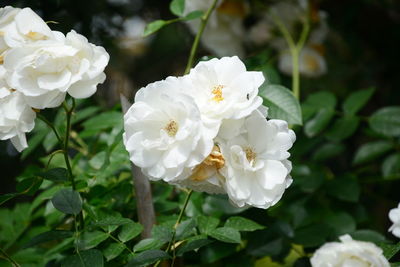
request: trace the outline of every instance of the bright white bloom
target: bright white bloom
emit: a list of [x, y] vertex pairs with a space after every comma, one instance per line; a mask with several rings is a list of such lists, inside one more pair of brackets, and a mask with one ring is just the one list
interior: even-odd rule
[[[221, 0], [217, 2], [217, 7], [211, 15], [202, 36], [202, 44], [208, 49], [218, 56], [230, 56], [237, 55], [241, 57], [244, 55], [244, 50], [241, 41], [243, 39], [244, 35], [243, 19], [246, 13], [246, 7], [243, 1]], [[206, 12], [214, 0], [187, 0], [185, 3], [185, 15], [198, 10]], [[200, 19], [196, 19], [187, 22], [191, 31], [195, 34], [198, 32], [200, 24]]]
[[393, 224], [389, 229], [390, 232], [397, 237], [400, 238], [400, 202], [398, 206], [398, 207], [391, 210], [390, 209], [389, 216], [390, 220], [394, 223]]
[[8, 6], [0, 9], [0, 54], [4, 53], [8, 48], [18, 47], [24, 44], [32, 42], [39, 40], [43, 40], [53, 38], [53, 33], [45, 22], [34, 12], [29, 8], [20, 9]]
[[[310, 46], [305, 46], [301, 51], [299, 57], [299, 71], [301, 75], [308, 77], [317, 77], [322, 75], [326, 73], [327, 69], [326, 62], [324, 58], [320, 52], [314, 47]], [[288, 75], [292, 75], [293, 64], [292, 63], [292, 57], [289, 51], [286, 50], [280, 53], [279, 60], [279, 70]]]
[[41, 40], [11, 49], [5, 54], [4, 61], [4, 65], [7, 71], [7, 81], [10, 86], [24, 94], [28, 102], [32, 107], [40, 109], [58, 106], [64, 99], [66, 92], [76, 98], [86, 98], [95, 93], [97, 85], [105, 80], [104, 70], [109, 60], [109, 56], [103, 47], [93, 45], [83, 36], [72, 31], [65, 36], [59, 32], [53, 32], [54, 39]]
[[383, 255], [382, 250], [373, 243], [354, 240], [348, 235], [344, 235], [339, 238], [341, 242], [333, 242], [327, 243], [317, 250], [311, 259], [311, 265], [314, 267], [389, 267], [390, 265], [387, 259]]
[[247, 205], [265, 209], [275, 204], [279, 201], [287, 187], [291, 184], [292, 180], [290, 176], [291, 164], [287, 159], [290, 155], [288, 152], [295, 140], [295, 135], [293, 131], [288, 129], [287, 122], [280, 120], [266, 120], [265, 114], [257, 110], [243, 120], [243, 130], [239, 130], [240, 134], [234, 137], [230, 137], [226, 139], [218, 137], [217, 141], [220, 147], [225, 161], [225, 165], [220, 171], [222, 175], [226, 178], [226, 190], [231, 201], [236, 205], [240, 207]]
[[142, 171], [153, 180], [158, 180], [162, 179], [168, 182], [173, 182], [187, 178], [192, 172], [193, 168], [202, 162], [211, 152], [213, 145], [213, 141], [208, 129], [202, 124], [200, 112], [196, 104], [191, 97], [181, 92], [185, 89], [180, 79], [174, 77], [170, 77], [165, 80], [153, 83], [139, 90], [135, 97], [135, 102], [124, 116], [125, 125], [124, 142], [126, 148], [130, 154], [131, 161], [136, 165], [142, 168]]
[[[34, 120], [37, 114], [26, 103], [24, 98], [22, 94], [17, 91], [12, 91], [1, 85], [1, 78], [0, 80], [0, 140], [5, 140], [10, 139], [15, 148], [20, 152], [28, 146], [26, 140], [25, 133], [30, 132], [34, 127]], [[1, 73], [1, 67], [0, 70]]]
[[191, 96], [199, 107], [204, 123], [209, 127], [214, 129], [213, 139], [216, 135], [223, 119], [239, 119], [247, 116], [262, 104], [262, 99], [258, 95], [258, 89], [265, 80], [262, 72], [246, 71], [246, 67], [238, 57], [233, 57], [224, 57], [220, 59], [212, 59], [208, 61], [200, 62], [196, 67], [191, 70], [189, 74], [183, 77], [185, 83], [184, 92]]

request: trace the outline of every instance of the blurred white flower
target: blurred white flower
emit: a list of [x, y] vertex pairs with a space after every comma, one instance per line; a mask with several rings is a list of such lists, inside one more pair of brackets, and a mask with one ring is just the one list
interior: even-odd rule
[[20, 152], [28, 147], [27, 142], [25, 135], [25, 133], [30, 132], [34, 127], [34, 121], [36, 114], [32, 109], [26, 102], [22, 94], [17, 91], [12, 91], [0, 85], [0, 140], [5, 140], [10, 139], [15, 148]]
[[104, 69], [109, 62], [109, 56], [103, 47], [93, 45], [83, 36], [73, 31], [69, 32], [66, 36], [59, 32], [53, 32], [54, 39], [41, 40], [23, 45], [25, 46], [13, 48], [7, 51], [4, 58], [4, 65], [7, 71], [7, 81], [10, 86], [25, 95], [27, 101], [32, 107], [40, 109], [58, 106], [64, 99], [66, 92], [76, 98], [86, 98], [95, 93], [98, 84], [103, 82], [105, 79]]
[[400, 238], [400, 202], [398, 206], [399, 207], [390, 210], [389, 215], [389, 217], [393, 224], [389, 229], [390, 233], [391, 231], [393, 235], [399, 238]]
[[265, 114], [257, 110], [243, 120], [243, 129], [239, 135], [226, 139], [217, 137], [217, 142], [220, 146], [223, 157], [225, 160], [225, 166], [220, 169], [220, 173], [225, 177], [226, 181], [225, 186], [230, 200], [236, 205], [240, 207], [247, 205], [265, 209], [275, 204], [279, 201], [287, 187], [291, 184], [292, 180], [290, 176], [291, 164], [287, 159], [290, 155], [288, 152], [295, 140], [295, 135], [293, 131], [288, 129], [287, 122], [280, 120], [266, 120]]
[[[202, 36], [202, 44], [208, 49], [218, 56], [231, 56], [236, 55], [240, 57], [244, 56], [244, 51], [242, 41], [245, 31], [243, 25], [243, 19], [246, 13], [246, 7], [244, 1], [221, 0], [217, 2], [217, 7], [211, 15]], [[191, 12], [199, 10], [205, 12], [212, 4], [213, 0], [187, 0], [185, 3], [185, 16]], [[198, 32], [201, 20], [197, 19], [186, 22], [194, 35]]]
[[183, 77], [185, 85], [184, 92], [191, 96], [198, 106], [205, 124], [215, 132], [209, 137], [215, 138], [223, 119], [239, 119], [247, 116], [262, 104], [262, 99], [258, 95], [258, 89], [265, 80], [262, 72], [246, 71], [246, 67], [238, 57], [224, 57], [220, 59], [212, 59], [208, 61], [201, 62], [191, 70], [189, 74]]
[[193, 169], [205, 159], [210, 153], [213, 147], [213, 141], [207, 128], [203, 125], [200, 112], [196, 104], [191, 97], [181, 92], [186, 89], [180, 79], [174, 77], [170, 77], [165, 80], [156, 82], [148, 85], [138, 91], [135, 97], [135, 102], [124, 116], [125, 125], [124, 142], [126, 148], [130, 154], [131, 161], [136, 165], [142, 168], [142, 171], [153, 180], [158, 180], [162, 179], [168, 182], [175, 182], [189, 177]]
[[[299, 71], [301, 75], [308, 77], [317, 77], [322, 75], [326, 73], [327, 69], [326, 63], [325, 59], [318, 49], [314, 46], [305, 46], [301, 51], [299, 57]], [[279, 58], [279, 65], [278, 63], [279, 70], [288, 75], [292, 75], [293, 64], [292, 61], [292, 56], [288, 50], [285, 50], [280, 53]]]
[[0, 9], [0, 54], [10, 48], [21, 46], [21, 45], [39, 40], [43, 40], [53, 38], [52, 32], [46, 23], [33, 11], [29, 8], [20, 9], [7, 6]]
[[348, 235], [344, 235], [339, 238], [341, 242], [330, 242], [325, 244], [315, 252], [311, 260], [311, 265], [314, 267], [340, 267], [345, 266], [364, 267], [389, 267], [390, 265], [387, 259], [383, 255], [382, 250], [373, 243], [354, 240]]
[[143, 54], [149, 42], [153, 36], [143, 37], [143, 33], [145, 28], [147, 24], [145, 20], [138, 16], [135, 16], [128, 19], [123, 22], [123, 31], [122, 35], [119, 39], [118, 45], [123, 49], [128, 50], [131, 54], [136, 55]]

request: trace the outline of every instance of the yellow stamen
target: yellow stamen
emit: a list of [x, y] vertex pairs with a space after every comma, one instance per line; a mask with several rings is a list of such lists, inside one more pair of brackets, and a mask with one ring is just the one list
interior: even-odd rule
[[256, 153], [254, 152], [252, 148], [248, 147], [247, 146], [244, 150], [245, 154], [246, 152], [246, 157], [249, 162], [254, 161], [256, 157]]
[[214, 145], [213, 149], [209, 156], [193, 170], [193, 173], [190, 178], [194, 181], [203, 181], [211, 177], [218, 170], [222, 168], [225, 164], [225, 160], [218, 146]]
[[176, 121], [172, 120], [170, 120], [166, 126], [165, 125], [164, 129], [170, 137], [171, 137], [175, 136], [178, 131], [179, 127], [178, 123]]
[[225, 99], [223, 97], [222, 94], [222, 89], [226, 86], [220, 85], [213, 87], [212, 94], [215, 96], [211, 99], [216, 102], [219, 102]]

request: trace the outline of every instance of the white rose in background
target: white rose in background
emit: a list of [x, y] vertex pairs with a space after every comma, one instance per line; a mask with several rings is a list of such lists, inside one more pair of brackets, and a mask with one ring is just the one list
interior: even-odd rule
[[[306, 77], [318, 77], [326, 73], [327, 69], [326, 62], [319, 50], [312, 46], [305, 46], [301, 51], [299, 57], [299, 70], [300, 74]], [[285, 50], [280, 53], [279, 58], [279, 62], [278, 64], [279, 70], [288, 75], [292, 75], [293, 66], [292, 57], [289, 51]]]
[[4, 65], [7, 71], [7, 81], [10, 86], [19, 91], [26, 96], [27, 101], [32, 107], [40, 109], [59, 106], [64, 99], [67, 92], [73, 97], [78, 98], [86, 98], [95, 93], [98, 84], [103, 82], [105, 79], [104, 69], [109, 62], [109, 56], [103, 47], [96, 46], [88, 42], [85, 37], [72, 31], [65, 36], [59, 32], [53, 32], [54, 39], [45, 40], [41, 40], [11, 49], [5, 54], [4, 61]]
[[168, 182], [174, 182], [188, 177], [191, 173], [193, 168], [202, 162], [211, 152], [213, 145], [213, 141], [210, 137], [209, 129], [204, 127], [199, 110], [192, 98], [181, 92], [182, 90], [186, 89], [180, 79], [174, 77], [170, 77], [165, 80], [153, 83], [139, 90], [135, 97], [135, 102], [124, 116], [125, 125], [124, 142], [126, 148], [130, 154], [131, 161], [136, 165], [142, 168], [142, 171], [153, 180], [158, 180], [162, 179]]
[[382, 250], [373, 243], [354, 240], [348, 235], [344, 235], [339, 238], [341, 242], [332, 242], [324, 244], [323, 246], [316, 251], [311, 259], [311, 265], [314, 267], [339, 267], [346, 266], [385, 267], [389, 267], [390, 265], [387, 259], [383, 255]]
[[265, 209], [275, 204], [279, 201], [287, 187], [291, 184], [292, 180], [290, 176], [291, 164], [287, 159], [290, 155], [288, 152], [295, 140], [295, 135], [293, 131], [288, 129], [287, 122], [280, 120], [266, 120], [265, 115], [260, 110], [256, 110], [249, 116], [243, 120], [243, 125], [244, 131], [237, 136], [226, 139], [217, 137], [217, 142], [221, 148], [222, 154], [225, 160], [225, 165], [220, 171], [222, 175], [226, 178], [226, 190], [231, 201], [236, 205], [240, 207], [247, 205]]
[[389, 229], [390, 232], [395, 236], [399, 238], [400, 238], [400, 203], [399, 203], [398, 207], [390, 210], [389, 215], [389, 217], [393, 224]]
[[[218, 56], [230, 56], [237, 55], [241, 57], [244, 53], [243, 45], [241, 41], [245, 35], [245, 31], [243, 25], [243, 20], [246, 13], [246, 7], [243, 1], [222, 0], [217, 2], [217, 7], [211, 15], [201, 38], [204, 46]], [[204, 0], [200, 1], [196, 0], [187, 0], [185, 3], [185, 15], [198, 10], [206, 12], [212, 3], [212, 0]], [[192, 33], [196, 34], [199, 29], [200, 24], [200, 20], [196, 20], [186, 21]]]
[[30, 132], [34, 127], [34, 121], [36, 114], [32, 109], [26, 102], [22, 94], [17, 91], [11, 91], [0, 85], [0, 140], [5, 140], [10, 139], [15, 148], [20, 152], [28, 146], [26, 140], [25, 133]]
[[198, 63], [184, 78], [185, 85], [183, 91], [192, 97], [198, 106], [202, 115], [202, 119], [207, 126], [214, 129], [214, 133], [212, 137], [213, 139], [216, 135], [223, 119], [239, 119], [247, 116], [262, 104], [262, 99], [258, 95], [258, 88], [261, 86], [265, 79], [262, 72], [246, 71], [246, 67], [238, 57], [224, 57], [220, 59], [213, 59]]
[[0, 55], [8, 49], [10, 48], [22, 46], [24, 44], [40, 40], [50, 39], [53, 38], [53, 33], [46, 23], [33, 11], [29, 8], [20, 9], [8, 6], [0, 9]]

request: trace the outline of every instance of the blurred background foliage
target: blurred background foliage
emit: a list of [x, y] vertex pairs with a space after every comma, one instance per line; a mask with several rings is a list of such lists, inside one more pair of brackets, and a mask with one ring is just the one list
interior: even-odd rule
[[[398, 77], [400, 54], [400, 2], [393, 0], [312, 1], [314, 6], [327, 12], [329, 29], [324, 52], [328, 68], [327, 73], [317, 78], [301, 78], [301, 102], [304, 126], [295, 128], [297, 140], [292, 150], [293, 173], [294, 182], [277, 205], [267, 210], [233, 208], [224, 197], [194, 193], [186, 212], [185, 227], [177, 240], [202, 239], [194, 247], [203, 245], [196, 253], [190, 247], [178, 252], [180, 265], [229, 266], [308, 266], [307, 256], [327, 241], [335, 240], [339, 235], [349, 233], [356, 239], [375, 242], [383, 246], [395, 240], [387, 231], [390, 225], [387, 214], [399, 202], [400, 174], [400, 122]], [[119, 101], [120, 91], [132, 100], [136, 90], [151, 82], [183, 73], [193, 37], [184, 23], [171, 24], [145, 39], [139, 38], [145, 24], [154, 20], [175, 18], [169, 9], [169, 1], [143, 0], [43, 0], [37, 1], [21, 0], [3, 1], [1, 5], [12, 5], [16, 7], [31, 7], [47, 21], [54, 21], [52, 29], [66, 32], [73, 28], [96, 44], [103, 45], [112, 57], [107, 72], [107, 81], [90, 100], [80, 101], [74, 120], [70, 155], [73, 159], [74, 171], [79, 182], [77, 186], [85, 200], [84, 210], [88, 215], [87, 223], [91, 242], [80, 247], [89, 254], [100, 250], [109, 266], [120, 266], [130, 259], [130, 249], [138, 253], [163, 247], [168, 240], [172, 226], [184, 197], [176, 189], [161, 183], [153, 183], [153, 193], [158, 225], [153, 230], [155, 239], [139, 244], [140, 227], [135, 223], [95, 224], [103, 218], [129, 218], [136, 222], [136, 207], [128, 155], [121, 142], [122, 116]], [[54, 229], [69, 229], [70, 221], [48, 201], [60, 187], [57, 183], [36, 174], [53, 156], [48, 169], [64, 167], [61, 154], [51, 154], [56, 148], [56, 139], [43, 123], [38, 120], [35, 129], [29, 138], [29, 149], [20, 155], [6, 142], [0, 142], [1, 194], [18, 191], [25, 193], [3, 204], [0, 210], [0, 246], [25, 266], [57, 266], [66, 257], [73, 254], [72, 238], [67, 231], [61, 242], [50, 240], [30, 243], [37, 234]], [[280, 73], [277, 67], [276, 52], [267, 46], [255, 47], [249, 45], [244, 59], [249, 69], [263, 70], [271, 82], [291, 87], [291, 77]], [[229, 241], [212, 231], [219, 227], [236, 225], [228, 222], [231, 216], [239, 216], [254, 222], [238, 223], [239, 241], [232, 234]], [[43, 111], [54, 123], [62, 133], [66, 114], [55, 109]], [[248, 0], [249, 8], [275, 3], [271, 1]], [[250, 14], [244, 22], [247, 30], [258, 20]], [[200, 48], [199, 56], [212, 56], [206, 48]], [[36, 179], [27, 187], [27, 178]], [[6, 261], [0, 261], [0, 266], [8, 266]], [[392, 261], [400, 261], [399, 256], [395, 256]]]

